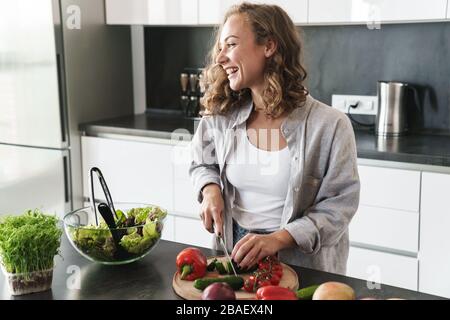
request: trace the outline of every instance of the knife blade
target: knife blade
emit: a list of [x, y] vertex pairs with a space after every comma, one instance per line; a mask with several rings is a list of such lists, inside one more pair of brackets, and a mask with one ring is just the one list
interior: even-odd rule
[[231, 264], [232, 269], [235, 276], [238, 276], [231, 259], [227, 250], [223, 236], [219, 236], [220, 242], [221, 245], [227, 259], [229, 264]]

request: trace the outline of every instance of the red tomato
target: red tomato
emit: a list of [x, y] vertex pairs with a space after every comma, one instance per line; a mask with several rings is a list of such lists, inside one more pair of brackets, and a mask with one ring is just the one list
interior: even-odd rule
[[270, 263], [262, 261], [261, 260], [258, 264], [258, 270], [269, 270], [270, 268]]
[[277, 285], [279, 284], [281, 279], [278, 275], [274, 274], [273, 273], [270, 279], [270, 283], [273, 285]]
[[269, 279], [263, 278], [264, 279], [259, 279], [257, 283], [257, 289], [263, 287], [271, 285], [271, 283]]
[[281, 278], [283, 274], [283, 269], [281, 265], [279, 266], [274, 266], [271, 273], [274, 275], [276, 275], [280, 277]]
[[253, 274], [252, 276], [245, 280], [244, 285], [244, 290], [250, 293], [252, 293], [256, 291], [256, 278]]

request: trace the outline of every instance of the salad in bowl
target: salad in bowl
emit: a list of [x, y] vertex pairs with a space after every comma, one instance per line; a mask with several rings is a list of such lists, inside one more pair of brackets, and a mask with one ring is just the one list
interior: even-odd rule
[[116, 203], [115, 213], [114, 217], [116, 228], [110, 229], [103, 219], [94, 211], [93, 207], [87, 207], [79, 209], [67, 214], [64, 218], [64, 228], [68, 238], [73, 247], [83, 256], [92, 261], [105, 264], [123, 264], [132, 262], [140, 259], [149, 253], [156, 245], [161, 237], [164, 225], [164, 221], [168, 211], [156, 205], [131, 203]]

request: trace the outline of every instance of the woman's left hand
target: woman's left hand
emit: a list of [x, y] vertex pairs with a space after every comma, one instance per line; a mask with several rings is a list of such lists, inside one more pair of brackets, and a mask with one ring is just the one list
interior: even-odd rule
[[274, 255], [280, 250], [289, 247], [294, 246], [295, 242], [291, 235], [285, 230], [281, 230], [268, 234], [259, 234], [249, 233], [237, 242], [231, 254], [231, 258], [242, 268], [251, 267], [257, 263], [258, 261], [267, 256]]

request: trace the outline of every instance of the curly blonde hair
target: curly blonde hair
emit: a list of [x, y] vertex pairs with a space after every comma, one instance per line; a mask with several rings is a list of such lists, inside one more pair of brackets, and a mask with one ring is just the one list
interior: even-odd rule
[[238, 5], [232, 6], [225, 15], [223, 22], [216, 31], [215, 43], [209, 54], [209, 60], [203, 74], [202, 82], [205, 92], [200, 104], [205, 108], [205, 114], [225, 114], [235, 109], [251, 98], [250, 89], [246, 88], [234, 92], [230, 87], [226, 72], [216, 61], [219, 51], [220, 34], [227, 19], [232, 15], [239, 14], [243, 16], [252, 28], [257, 44], [262, 45], [269, 39], [273, 39], [277, 45], [276, 51], [267, 61], [264, 72], [265, 84], [262, 94], [262, 99], [265, 105], [263, 110], [268, 117], [277, 118], [285, 112], [289, 112], [296, 108], [301, 107], [306, 99], [308, 92], [303, 84], [308, 74], [301, 62], [302, 58], [302, 44], [300, 35], [294, 24], [285, 11], [278, 6], [274, 5], [253, 4], [244, 2]]

